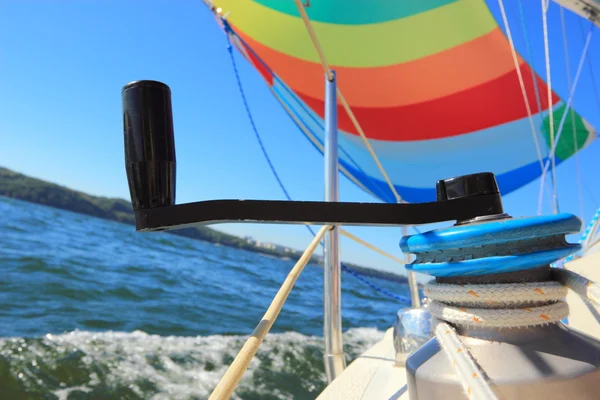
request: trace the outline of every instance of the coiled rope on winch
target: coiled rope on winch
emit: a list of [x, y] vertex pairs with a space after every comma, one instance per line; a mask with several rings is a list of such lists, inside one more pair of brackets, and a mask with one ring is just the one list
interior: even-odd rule
[[494, 385], [460, 339], [456, 331], [450, 324], [461, 327], [504, 328], [519, 328], [556, 323], [569, 316], [569, 307], [565, 300], [569, 288], [595, 305], [600, 306], [600, 285], [572, 271], [552, 268], [552, 281], [538, 282], [487, 284], [453, 284], [430, 282], [425, 286], [425, 292], [432, 301], [428, 307], [433, 317], [440, 321], [435, 330], [436, 337], [442, 348], [454, 367], [465, 392], [469, 397], [486, 400], [494, 400], [498, 398], [494, 390]]
[[457, 325], [502, 328], [510, 328], [545, 324], [562, 320], [568, 316], [568, 306], [564, 299], [567, 293], [567, 288], [559, 282], [543, 282], [499, 284], [469, 285], [440, 284], [433, 282], [427, 284], [425, 290], [433, 301], [428, 307], [434, 317]]
[[443, 327], [435, 329], [436, 337], [454, 368], [468, 397], [488, 400], [498, 398], [491, 382], [464, 345], [454, 327], [468, 336], [469, 329], [514, 329], [558, 323], [570, 315], [566, 297], [569, 288], [599, 306], [600, 286], [571, 271], [554, 268], [550, 268], [550, 264], [578, 251], [582, 245], [566, 242], [566, 236], [581, 230], [581, 221], [571, 213], [527, 218], [515, 218], [504, 216], [482, 223], [461, 225], [401, 238], [401, 250], [417, 255], [415, 261], [406, 268], [431, 275], [437, 279], [425, 285], [425, 294], [432, 300], [428, 307], [435, 321]]

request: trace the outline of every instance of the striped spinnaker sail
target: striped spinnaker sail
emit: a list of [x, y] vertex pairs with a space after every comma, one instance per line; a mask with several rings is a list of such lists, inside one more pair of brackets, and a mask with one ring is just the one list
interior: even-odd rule
[[[438, 179], [484, 171], [495, 172], [503, 195], [509, 193], [541, 176], [539, 153], [545, 159], [550, 151], [549, 109], [554, 114], [554, 130], [565, 111], [565, 103], [554, 92], [549, 106], [544, 82], [519, 55], [518, 60], [535, 128], [535, 136], [532, 132], [527, 109], [508, 41], [483, 0], [311, 0], [307, 11], [332, 69], [336, 71], [339, 86], [398, 192], [408, 202], [435, 200], [433, 184]], [[295, 5], [292, 0], [215, 0], [214, 4], [227, 18], [227, 29], [233, 43], [264, 77], [274, 94], [304, 133], [319, 150], [323, 151], [324, 123], [324, 72]], [[340, 170], [363, 189], [385, 201], [394, 202], [395, 197], [385, 182], [348, 116], [340, 106], [339, 113]], [[558, 165], [595, 139], [593, 128], [574, 111], [557, 144], [556, 161]]]

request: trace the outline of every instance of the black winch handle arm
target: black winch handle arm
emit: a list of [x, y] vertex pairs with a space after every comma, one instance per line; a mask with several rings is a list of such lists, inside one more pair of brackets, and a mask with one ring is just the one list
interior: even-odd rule
[[176, 164], [174, 134], [170, 89], [167, 85], [154, 81], [136, 81], [124, 86], [122, 93], [126, 173], [138, 231], [154, 231], [187, 228], [195, 225], [236, 222], [294, 224], [388, 226], [414, 225], [456, 220], [460, 221], [503, 213], [502, 201], [494, 175], [490, 173], [481, 173], [437, 181], [437, 202], [396, 204], [374, 203], [245, 200], [211, 200], [175, 205]]

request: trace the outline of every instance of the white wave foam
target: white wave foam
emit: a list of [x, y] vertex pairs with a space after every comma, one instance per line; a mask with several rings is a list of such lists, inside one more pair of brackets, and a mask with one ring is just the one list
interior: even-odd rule
[[[83, 355], [81, 361], [89, 375], [88, 384], [69, 387], [62, 386], [53, 392], [62, 400], [75, 390], [90, 391], [101, 382], [94, 369], [99, 365], [105, 366], [109, 371], [101, 383], [110, 387], [127, 387], [140, 397], [155, 400], [174, 399], [207, 398], [245, 341], [247, 337], [218, 335], [195, 337], [164, 337], [136, 331], [130, 333], [120, 332], [102, 332], [75, 331], [59, 335], [47, 335], [40, 341], [29, 343], [29, 351], [38, 357], [60, 359], [73, 352], [80, 351]], [[293, 332], [269, 334], [260, 348], [232, 398], [242, 399], [243, 394], [266, 395], [280, 399], [293, 399], [295, 389], [316, 395], [326, 383], [321, 364], [323, 343], [322, 338]], [[383, 337], [383, 332], [370, 328], [353, 328], [344, 334], [347, 354], [353, 359]], [[5, 347], [5, 343], [11, 339], [0, 340], [0, 346]], [[154, 388], [148, 391], [149, 384]], [[297, 381], [292, 382], [294, 375]]]

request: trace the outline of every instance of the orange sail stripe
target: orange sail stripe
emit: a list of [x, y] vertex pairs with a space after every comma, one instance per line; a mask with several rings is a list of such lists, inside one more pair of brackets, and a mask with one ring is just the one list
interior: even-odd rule
[[268, 82], [269, 86], [273, 86], [273, 76], [271, 72], [257, 57], [253, 52], [246, 44], [241, 44], [243, 45], [250, 60], [253, 65], [266, 81]]
[[[385, 108], [351, 107], [365, 133], [370, 139], [397, 141], [405, 141], [435, 139], [459, 135], [481, 130], [527, 117], [527, 112], [515, 70], [483, 85], [445, 97], [417, 104]], [[523, 65], [522, 71], [532, 113], [538, 113], [530, 67]], [[299, 97], [319, 116], [323, 117], [324, 101], [298, 93]], [[357, 134], [356, 129], [341, 106], [338, 106], [339, 128], [347, 132]], [[546, 84], [536, 76], [538, 86], [543, 94], [546, 90]], [[546, 99], [542, 98], [541, 104], [544, 111], [548, 108]], [[553, 92], [553, 105], [560, 101], [559, 97]]]
[[[497, 78], [515, 69], [509, 46], [501, 30], [497, 28], [491, 32], [478, 38], [448, 50], [408, 63], [372, 68], [352, 68], [331, 66], [336, 72], [339, 84], [346, 98], [351, 105], [367, 107], [383, 107], [398, 106], [419, 103], [453, 94], [480, 85]], [[278, 52], [258, 42], [236, 29], [237, 33], [283, 81], [295, 91], [313, 98], [323, 100], [323, 70], [320, 64], [305, 61]], [[519, 62], [524, 65], [523, 60], [519, 58]]]

